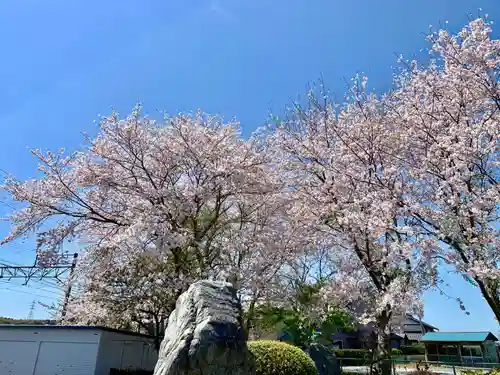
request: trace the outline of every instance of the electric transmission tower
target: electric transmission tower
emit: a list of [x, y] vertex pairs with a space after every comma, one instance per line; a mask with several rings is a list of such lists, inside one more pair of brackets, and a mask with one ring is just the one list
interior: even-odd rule
[[33, 320], [34, 312], [36, 304], [36, 302], [37, 301], [33, 300], [30, 306], [29, 312], [27, 318], [27, 320]]

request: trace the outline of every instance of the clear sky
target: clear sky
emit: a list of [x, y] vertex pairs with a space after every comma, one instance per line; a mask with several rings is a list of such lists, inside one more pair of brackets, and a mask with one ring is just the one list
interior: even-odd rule
[[[36, 165], [27, 148], [57, 149], [61, 147], [71, 150], [82, 146], [81, 132], [95, 133], [97, 114], [108, 114], [112, 107], [125, 114], [138, 101], [142, 102], [146, 111], [154, 116], [156, 110], [166, 110], [171, 113], [198, 109], [240, 119], [246, 135], [265, 122], [270, 110], [277, 114], [322, 75], [329, 89], [341, 98], [345, 90], [345, 81], [359, 71], [369, 75], [369, 85], [380, 92], [389, 88], [396, 55], [422, 56], [421, 49], [427, 47], [423, 36], [431, 23], [436, 29], [441, 24], [454, 32], [469, 20], [470, 15], [489, 13], [491, 19], [500, 21], [500, 3], [496, 0], [352, 0], [348, 1], [328, 0], [161, 0], [138, 1], [124, 0], [71, 0], [17, 0], [0, 2], [0, 34], [2, 49], [0, 68], [2, 80], [0, 94], [0, 168], [24, 179], [36, 174]], [[427, 294], [425, 320], [443, 330], [491, 330], [498, 334], [498, 325], [477, 291], [456, 276], [446, 276], [451, 285], [446, 291], [451, 295], [461, 297], [472, 315], [466, 317], [458, 305], [435, 292]], [[0, 281], [0, 316], [27, 317], [32, 300], [50, 302], [58, 292], [47, 280], [24, 288], [18, 281]], [[0, 262], [28, 264], [33, 262], [33, 246], [29, 242], [0, 248]], [[34, 312], [34, 318], [46, 317], [43, 310], [38, 304]], [[0, 236], [8, 233], [8, 225], [0, 222]], [[2, 215], [8, 210], [0, 205]]]

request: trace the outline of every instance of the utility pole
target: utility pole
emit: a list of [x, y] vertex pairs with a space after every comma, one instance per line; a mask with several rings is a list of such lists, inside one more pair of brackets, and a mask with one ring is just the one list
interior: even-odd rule
[[33, 320], [34, 312], [36, 304], [36, 302], [37, 301], [33, 300], [30, 306], [29, 313], [27, 317], [27, 320]]
[[76, 267], [78, 255], [76, 252], [73, 256], [73, 260], [70, 269], [68, 278], [67, 287], [65, 294], [62, 311], [61, 313], [61, 317], [64, 318], [66, 314], [69, 301], [71, 293], [72, 284], [74, 271]]

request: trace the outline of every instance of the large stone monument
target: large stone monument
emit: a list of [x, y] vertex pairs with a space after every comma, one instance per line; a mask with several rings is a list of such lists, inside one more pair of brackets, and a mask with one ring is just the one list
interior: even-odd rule
[[164, 339], [160, 347], [159, 356], [154, 375], [191, 375], [195, 374], [212, 375], [255, 375], [255, 364], [252, 356], [248, 350], [242, 323], [242, 310], [234, 288], [229, 283], [221, 281], [208, 281], [204, 280], [192, 284], [187, 291], [179, 297], [175, 309], [170, 316]]
[[332, 350], [325, 346], [320, 344], [315, 343], [310, 345], [307, 351], [309, 355], [314, 362], [318, 371], [318, 375], [341, 375], [341, 369], [339, 361]]

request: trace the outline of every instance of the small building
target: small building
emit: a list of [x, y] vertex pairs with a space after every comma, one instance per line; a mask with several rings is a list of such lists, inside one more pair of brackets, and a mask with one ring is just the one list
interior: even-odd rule
[[439, 329], [435, 327], [414, 317], [411, 315], [407, 315], [403, 323], [402, 327], [404, 340], [402, 344], [408, 346], [418, 344], [424, 335], [429, 332], [435, 332]]
[[[356, 331], [350, 332], [342, 332], [336, 333], [331, 337], [332, 346], [338, 349], [373, 349], [376, 345], [376, 339], [375, 330], [369, 325], [365, 326], [360, 326]], [[391, 333], [390, 338], [392, 348], [399, 348], [403, 340], [403, 337], [395, 333]]]
[[157, 360], [157, 353], [154, 347], [154, 338], [146, 335], [101, 327], [81, 326], [24, 325], [0, 325], [0, 374], [19, 375], [51, 375], [56, 374], [81, 375], [109, 375], [110, 368], [153, 370]]
[[[391, 333], [391, 348], [398, 348], [404, 345], [408, 346], [418, 344], [425, 333], [438, 331], [439, 329], [408, 314], [402, 324], [401, 329], [398, 333], [394, 332]], [[331, 338], [333, 342], [338, 348], [349, 349], [370, 348], [374, 346], [376, 338], [374, 334], [375, 326], [372, 322], [368, 324], [359, 326], [356, 331], [347, 333], [343, 332], [337, 333]]]
[[[371, 323], [358, 325], [356, 329], [349, 332], [338, 332], [333, 334], [329, 341], [329, 345], [338, 349], [372, 349], [376, 346], [375, 323]], [[390, 338], [392, 348], [399, 348], [404, 345], [413, 345], [419, 343], [425, 333], [439, 331], [437, 328], [410, 315], [406, 315], [405, 319], [402, 323], [400, 333], [392, 332]], [[293, 341], [290, 335], [285, 332], [281, 332], [275, 337], [270, 338], [285, 341]]]
[[441, 362], [471, 365], [479, 363], [498, 363], [498, 356], [495, 342], [499, 340], [490, 332], [430, 332], [425, 334], [421, 340], [425, 345], [426, 357], [426, 361], [433, 362]]

